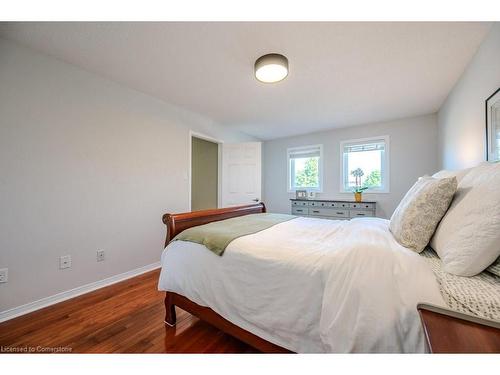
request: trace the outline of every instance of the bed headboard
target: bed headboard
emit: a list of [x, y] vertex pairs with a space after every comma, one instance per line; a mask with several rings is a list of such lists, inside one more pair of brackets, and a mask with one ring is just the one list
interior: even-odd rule
[[264, 203], [260, 202], [255, 204], [216, 209], [205, 210], [182, 213], [174, 214], [168, 214], [163, 215], [163, 222], [167, 227], [165, 246], [179, 233], [188, 228], [226, 219], [250, 214], [265, 213], [266, 209]]

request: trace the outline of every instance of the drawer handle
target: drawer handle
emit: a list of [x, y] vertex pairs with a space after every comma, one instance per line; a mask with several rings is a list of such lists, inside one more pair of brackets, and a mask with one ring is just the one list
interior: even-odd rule
[[300, 209], [295, 210], [298, 212], [302, 212], [304, 210]]
[[365, 216], [365, 214], [363, 213], [358, 213], [355, 215], [360, 216]]
[[313, 209], [313, 213], [320, 213], [320, 211], [314, 210]]
[[338, 214], [344, 214], [344, 212], [335, 212]]

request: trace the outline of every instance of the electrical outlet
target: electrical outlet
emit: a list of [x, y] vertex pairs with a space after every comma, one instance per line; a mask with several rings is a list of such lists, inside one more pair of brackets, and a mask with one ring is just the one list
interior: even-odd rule
[[71, 260], [71, 256], [69, 255], [65, 255], [67, 256], [62, 256], [60, 257], [60, 261], [59, 268], [62, 269], [70, 268], [72, 263]]
[[7, 283], [8, 281], [8, 268], [2, 268], [4, 269], [0, 269], [0, 283]]
[[97, 253], [97, 260], [98, 262], [106, 260], [105, 259], [105, 251], [103, 250], [98, 250]]

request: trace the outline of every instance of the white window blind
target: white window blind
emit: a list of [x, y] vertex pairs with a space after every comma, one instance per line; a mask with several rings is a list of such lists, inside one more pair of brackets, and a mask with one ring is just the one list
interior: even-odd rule
[[385, 149], [385, 142], [386, 141], [382, 140], [380, 141], [376, 141], [367, 143], [357, 144], [352, 144], [344, 145], [344, 153], [362, 152], [371, 151], [384, 151]]
[[296, 149], [290, 149], [289, 152], [289, 158], [292, 159], [303, 158], [307, 158], [320, 157], [321, 153], [321, 149], [320, 146], [312, 146], [312, 147]]

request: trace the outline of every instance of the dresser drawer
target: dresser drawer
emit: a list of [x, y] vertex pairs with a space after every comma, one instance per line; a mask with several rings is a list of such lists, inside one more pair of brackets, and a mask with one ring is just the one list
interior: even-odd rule
[[315, 201], [311, 201], [310, 203], [309, 201], [309, 206], [312, 207], [328, 207], [328, 203], [330, 202]]
[[375, 204], [373, 203], [366, 203], [363, 202], [359, 203], [350, 203], [350, 208], [363, 209], [368, 210], [372, 210], [375, 208]]
[[344, 218], [349, 218], [349, 212], [348, 210], [336, 209], [328, 209], [329, 214], [327, 215], [331, 217]]
[[322, 208], [312, 207], [310, 208], [309, 209], [309, 213], [310, 215], [321, 216], [335, 216], [332, 214], [334, 210], [326, 208]]
[[350, 218], [363, 217], [372, 217], [374, 216], [374, 212], [370, 210], [350, 210], [349, 212], [349, 216]]
[[334, 202], [335, 206], [335, 207], [340, 208], [344, 208], [348, 209], [350, 206], [348, 202]]
[[297, 206], [301, 207], [308, 206], [309, 202], [305, 201], [292, 201], [292, 206]]
[[342, 206], [343, 203], [339, 202], [325, 202], [324, 201], [325, 205], [324, 207], [331, 208], [346, 208], [349, 206]]
[[310, 206], [315, 207], [323, 208], [327, 208], [338, 207], [338, 204], [334, 202], [322, 201], [313, 201], [315, 202], [310, 202]]
[[309, 213], [309, 209], [306, 207], [292, 207], [292, 214], [295, 215], [308, 215]]

